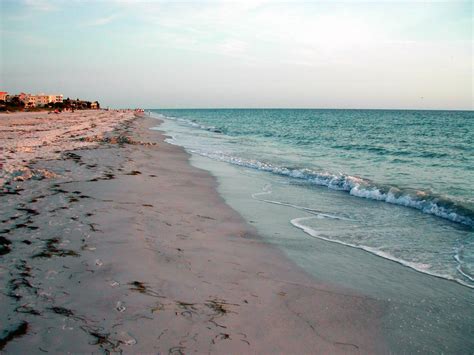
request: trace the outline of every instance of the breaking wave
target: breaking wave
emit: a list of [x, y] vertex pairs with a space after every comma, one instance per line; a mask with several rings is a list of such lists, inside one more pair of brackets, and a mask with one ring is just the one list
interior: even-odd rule
[[[278, 166], [274, 164], [251, 159], [246, 159], [219, 152], [211, 152], [194, 149], [188, 149], [193, 153], [213, 159], [245, 167], [302, 180], [313, 185], [325, 186], [334, 190], [346, 191], [353, 196], [384, 202], [416, 209], [429, 214], [474, 228], [474, 210], [470, 207], [444, 196], [427, 191], [412, 189], [401, 189], [395, 186], [377, 184], [370, 180], [341, 173], [321, 172], [299, 167], [294, 168]], [[193, 120], [165, 115], [156, 113], [154, 117], [172, 120], [199, 129], [221, 134], [225, 132], [213, 126], [202, 125]], [[173, 139], [168, 140], [173, 144]]]
[[416, 190], [400, 189], [394, 186], [379, 186], [375, 183], [367, 179], [343, 174], [335, 174], [323, 172], [317, 172], [310, 169], [302, 168], [290, 168], [277, 166], [256, 160], [249, 160], [220, 153], [212, 153], [195, 150], [191, 150], [191, 152], [216, 160], [227, 162], [236, 165], [268, 172], [280, 175], [303, 180], [311, 184], [327, 187], [334, 190], [346, 191], [353, 196], [380, 201], [412, 208], [419, 210], [425, 213], [437, 216], [451, 221], [469, 226], [474, 228], [474, 211], [456, 202], [444, 197], [424, 191]]

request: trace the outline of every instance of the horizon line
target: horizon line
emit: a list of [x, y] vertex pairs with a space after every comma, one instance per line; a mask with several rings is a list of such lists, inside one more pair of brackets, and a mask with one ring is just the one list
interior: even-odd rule
[[403, 111], [454, 111], [473, 112], [474, 108], [466, 109], [461, 108], [457, 109], [430, 108], [341, 108], [319, 107], [182, 107], [150, 108], [148, 107], [144, 110], [220, 110], [286, 110], [380, 110]]

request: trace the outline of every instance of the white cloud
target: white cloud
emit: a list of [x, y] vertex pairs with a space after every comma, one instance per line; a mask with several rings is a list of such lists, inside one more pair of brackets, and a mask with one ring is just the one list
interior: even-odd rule
[[247, 43], [243, 41], [236, 39], [229, 39], [220, 44], [217, 45], [218, 50], [223, 54], [233, 55], [237, 55], [244, 54], [246, 51], [247, 47]]
[[112, 22], [117, 18], [121, 16], [118, 14], [113, 14], [111, 15], [95, 19], [91, 21], [86, 23], [86, 25], [91, 26], [102, 26], [108, 24]]
[[24, 3], [26, 7], [32, 10], [37, 11], [53, 11], [58, 9], [57, 4], [56, 2], [45, 0], [24, 0]]

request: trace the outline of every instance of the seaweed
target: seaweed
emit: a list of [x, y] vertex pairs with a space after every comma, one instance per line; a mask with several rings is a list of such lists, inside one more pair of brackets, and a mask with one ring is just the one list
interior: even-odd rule
[[50, 258], [54, 256], [64, 257], [68, 256], [72, 256], [77, 257], [80, 255], [78, 253], [72, 250], [66, 249], [58, 249], [56, 245], [60, 242], [60, 238], [51, 238], [46, 241], [46, 245], [44, 250], [39, 253], [32, 256], [34, 258]]
[[73, 317], [75, 316], [73, 311], [69, 309], [62, 307], [55, 306], [53, 307], [47, 308], [57, 314], [68, 317]]
[[144, 283], [143, 283], [139, 281], [134, 281], [130, 283], [129, 284], [134, 287], [132, 287], [129, 289], [140, 292], [141, 293], [145, 293], [147, 289]]
[[129, 283], [130, 287], [130, 290], [134, 291], [154, 297], [163, 298], [165, 298], [164, 297], [160, 295], [155, 291], [149, 288], [145, 283], [138, 281], [134, 281]]
[[82, 163], [81, 161], [82, 157], [79, 155], [72, 152], [66, 152], [68, 153], [64, 153], [65, 158], [67, 159], [71, 159], [75, 162], [80, 164]]
[[171, 355], [183, 355], [185, 354], [184, 349], [185, 351], [185, 347], [180, 346], [176, 346], [174, 347], [173, 347], [168, 350], [168, 354]]
[[42, 314], [38, 311], [26, 305], [22, 305], [15, 308], [15, 312], [20, 313], [30, 314], [33, 315], [38, 316]]
[[208, 216], [198, 215], [196, 216], [204, 219], [214, 220], [216, 219]]
[[28, 322], [24, 321], [23, 321], [21, 323], [11, 330], [5, 330], [0, 338], [0, 350], [4, 350], [3, 349], [7, 344], [9, 342], [14, 339], [22, 336], [26, 334], [28, 330]]
[[211, 300], [204, 304], [208, 307], [214, 311], [218, 316], [222, 316], [230, 312], [229, 310], [225, 308], [225, 305], [227, 305], [227, 303], [217, 300]]
[[191, 318], [194, 312], [195, 314], [196, 312], [196, 306], [194, 303], [190, 303], [179, 301], [175, 301], [177, 306], [184, 310], [180, 313], [183, 317], [187, 317]]
[[19, 278], [15, 278], [10, 280], [9, 283], [10, 290], [7, 295], [12, 298], [16, 300], [20, 300], [23, 296], [15, 292], [17, 290], [22, 287], [25, 287], [29, 289], [33, 289], [34, 288], [31, 284], [26, 278], [26, 277], [30, 275], [26, 275]]
[[29, 208], [21, 207], [20, 208], [16, 208], [17, 211], [22, 211], [28, 213], [26, 214], [35, 215], [39, 215], [39, 212], [37, 210]]
[[11, 241], [8, 239], [4, 237], [0, 236], [0, 255], [4, 255], [9, 253], [11, 251], [10, 244], [11, 246]]
[[102, 180], [111, 180], [115, 178], [115, 175], [112, 173], [105, 173], [102, 178]]
[[224, 333], [218, 333], [220, 334], [216, 335], [212, 341], [213, 344], [216, 344], [216, 339], [218, 340], [222, 340], [231, 339], [230, 336], [230, 334]]
[[52, 187], [54, 188], [49, 189], [55, 193], [52, 195], [63, 193], [67, 193], [69, 192], [65, 190], [58, 187]]
[[51, 213], [58, 212], [56, 211], [62, 210], [69, 209], [69, 207], [65, 206], [62, 206], [55, 208], [49, 211]]
[[98, 224], [95, 223], [88, 223], [89, 227], [90, 227], [91, 231], [96, 232], [101, 232], [101, 230], [96, 228], [95, 226]]
[[95, 339], [95, 342], [91, 344], [94, 345], [99, 345], [99, 347], [103, 349], [106, 353], [110, 353], [109, 349], [114, 350], [116, 349], [118, 344], [115, 344], [110, 338], [110, 333], [108, 333], [101, 331], [101, 329], [96, 327], [92, 327], [88, 325], [85, 325], [80, 327], [80, 328]]
[[43, 195], [41, 195], [31, 198], [29, 202], [32, 203], [34, 203], [41, 199], [45, 198], [47, 196]]

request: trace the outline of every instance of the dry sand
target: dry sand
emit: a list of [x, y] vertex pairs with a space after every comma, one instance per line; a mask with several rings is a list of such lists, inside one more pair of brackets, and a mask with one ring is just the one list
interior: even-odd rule
[[225, 203], [216, 191], [216, 181], [206, 172], [189, 165], [189, 157], [181, 148], [164, 143], [161, 133], [148, 130], [158, 121], [148, 118], [139, 118], [133, 121], [127, 120], [113, 134], [127, 139], [110, 139], [96, 147], [71, 151], [54, 160], [37, 160], [32, 168], [53, 171], [55, 178], [17, 182], [1, 195], [0, 264], [1, 303], [0, 330], [0, 348], [7, 353], [110, 352], [179, 354], [190, 353], [262, 354], [275, 353], [297, 354], [322, 353], [382, 353], [385, 349], [378, 333], [383, 308], [378, 301], [328, 285], [319, 284], [283, 256], [279, 251], [265, 243], [241, 217]]
[[131, 111], [95, 111], [86, 111], [66, 112], [59, 114], [51, 114], [47, 112], [21, 112], [10, 114], [0, 114], [0, 187], [7, 181], [11, 179], [19, 180], [35, 178], [49, 177], [48, 172], [42, 171], [33, 171], [27, 167], [37, 159], [50, 159], [59, 157], [63, 151], [92, 146], [98, 140], [102, 138], [106, 132], [110, 131], [118, 124], [134, 117]]

